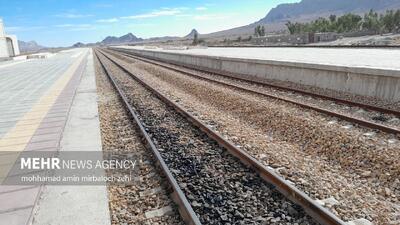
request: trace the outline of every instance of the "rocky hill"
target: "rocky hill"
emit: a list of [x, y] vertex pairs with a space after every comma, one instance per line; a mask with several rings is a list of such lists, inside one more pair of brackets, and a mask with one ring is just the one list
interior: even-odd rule
[[195, 34], [198, 34], [199, 35], [198, 31], [196, 29], [192, 29], [190, 33], [187, 35], [182, 38], [184, 38], [188, 39], [188, 38], [192, 39], [190, 38], [194, 38]]
[[264, 25], [267, 32], [277, 31], [286, 29], [285, 24], [288, 20], [292, 21], [303, 22], [313, 20], [319, 17], [327, 17], [332, 14], [340, 16], [346, 13], [352, 13], [363, 14], [367, 12], [371, 9], [381, 12], [390, 9], [400, 9], [400, 0], [303, 0], [298, 3], [281, 4], [270, 10], [266, 16], [257, 22], [244, 26], [231, 29], [203, 35], [205, 37], [215, 37], [244, 36], [253, 34], [254, 28], [258, 25]]
[[128, 33], [128, 34], [118, 37], [113, 36], [109, 36], [105, 38], [105, 39], [100, 42], [100, 44], [104, 45], [119, 44], [123, 44], [127, 43], [138, 42], [144, 40], [141, 38], [139, 38], [132, 34], [133, 33]]
[[47, 48], [38, 44], [34, 41], [25, 42], [20, 40], [18, 40], [19, 48], [21, 53], [31, 52], [35, 52], [41, 50]]
[[400, 8], [400, 0], [303, 0], [299, 3], [285, 4], [281, 4], [274, 8], [268, 13], [266, 17], [259, 21], [261, 23], [267, 23], [291, 20], [305, 20], [314, 19], [318, 17], [325, 16], [329, 16], [330, 14], [341, 15], [347, 13], [364, 13], [372, 9], [376, 11], [381, 11], [394, 8]]
[[119, 37], [113, 36], [107, 36], [106, 38], [99, 42], [93, 43], [83, 44], [85, 43], [78, 42], [71, 46], [71, 47], [75, 48], [82, 47], [90, 47], [102, 45], [112, 45], [125, 44], [143, 41], [143, 39], [137, 37], [131, 33], [129, 33], [127, 34]]
[[75, 43], [72, 47], [75, 48], [85, 47], [86, 45], [80, 42]]

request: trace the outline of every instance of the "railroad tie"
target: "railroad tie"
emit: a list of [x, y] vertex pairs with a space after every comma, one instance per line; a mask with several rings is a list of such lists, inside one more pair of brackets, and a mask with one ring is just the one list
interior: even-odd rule
[[173, 212], [173, 208], [171, 206], [168, 206], [158, 209], [145, 212], [145, 216], [148, 220], [149, 219], [156, 217], [159, 217], [170, 214]]

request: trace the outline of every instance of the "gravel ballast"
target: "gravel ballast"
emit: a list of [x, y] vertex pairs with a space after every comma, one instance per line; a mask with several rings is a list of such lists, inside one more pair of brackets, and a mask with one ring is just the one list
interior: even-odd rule
[[201, 131], [192, 125], [185, 119], [139, 84], [105, 59], [106, 64], [136, 110], [145, 128], [152, 138], [156, 146], [184, 192], [193, 208], [203, 224], [316, 224], [304, 212], [301, 208], [286, 199], [271, 186], [267, 184], [253, 171], [242, 164], [225, 150], [210, 139]]
[[377, 224], [399, 223], [399, 195], [400, 191], [399, 170], [399, 142], [390, 135], [359, 127], [309, 110], [305, 110], [292, 105], [226, 88], [188, 77], [178, 73], [133, 60], [129, 62], [118, 61], [128, 66], [129, 70], [138, 75], [147, 82], [160, 91], [176, 101], [199, 118], [265, 164], [274, 168], [285, 178], [295, 183], [297, 187], [317, 199], [326, 199], [332, 197], [339, 202], [334, 205], [326, 204], [330, 209], [344, 220], [353, 220], [359, 218], [365, 218]]

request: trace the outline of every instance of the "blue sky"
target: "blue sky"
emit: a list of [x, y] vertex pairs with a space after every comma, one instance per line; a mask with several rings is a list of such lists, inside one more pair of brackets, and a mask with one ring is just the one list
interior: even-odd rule
[[0, 15], [3, 19], [7, 33], [17, 35], [20, 40], [28, 41], [34, 40], [43, 45], [50, 46], [69, 46], [79, 41], [85, 43], [99, 41], [110, 35], [120, 36], [130, 32], [139, 37], [145, 38], [159, 36], [185, 36], [192, 28], [196, 28], [200, 33], [208, 33], [252, 23], [264, 17], [270, 9], [281, 3], [299, 2], [299, 0], [193, 0], [173, 0], [169, 1], [161, 0], [113, 0], [79, 0], [0, 0]]

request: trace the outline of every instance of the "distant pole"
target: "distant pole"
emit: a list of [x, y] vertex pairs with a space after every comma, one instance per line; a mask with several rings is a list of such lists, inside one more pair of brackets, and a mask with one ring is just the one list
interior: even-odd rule
[[2, 18], [0, 18], [0, 58], [8, 58], [10, 56], [9, 53], [8, 49], [7, 42], [5, 35], [4, 27]]
[[3, 20], [4, 19], [0, 18], [0, 37], [5, 37], [5, 33], [4, 28]]

